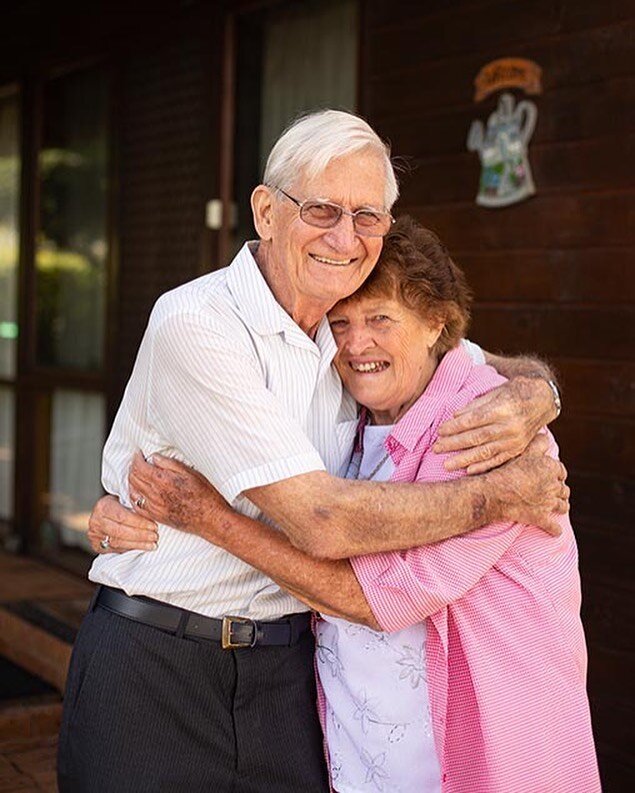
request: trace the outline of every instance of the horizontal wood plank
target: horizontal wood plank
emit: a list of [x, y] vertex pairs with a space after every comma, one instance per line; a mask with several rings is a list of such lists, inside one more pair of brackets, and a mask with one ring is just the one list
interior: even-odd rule
[[[379, 27], [371, 28], [368, 34], [367, 46], [371, 59], [371, 75], [381, 70], [381, 64], [390, 69], [401, 70], [411, 68], [428, 62], [453, 58], [471, 50], [487, 51], [499, 46], [501, 41], [505, 41], [508, 52], [516, 51], [518, 47], [557, 34], [560, 29], [558, 4], [550, 0], [516, 0], [512, 3], [501, 0], [483, 7], [464, 5], [459, 13], [448, 13], [425, 17], [406, 17], [398, 14], [399, 26], [385, 28]], [[386, 60], [386, 53], [390, 53], [390, 61]]]
[[497, 210], [482, 208], [473, 203], [442, 206], [418, 206], [399, 201], [397, 213], [409, 213], [437, 233], [451, 250], [495, 251], [539, 248], [550, 249], [581, 248], [635, 246], [635, 192], [631, 191], [564, 195], [560, 196], [536, 196], [520, 204]]
[[635, 625], [632, 619], [632, 601], [635, 593], [631, 589], [620, 587], [614, 584], [587, 579], [583, 574], [582, 581], [583, 602], [582, 617], [588, 644], [593, 647], [608, 647], [621, 652], [635, 652]]
[[595, 361], [554, 358], [552, 362], [558, 372], [565, 400], [567, 415], [591, 413], [628, 417], [632, 419], [635, 415], [635, 362], [615, 362], [608, 360], [599, 360]]
[[618, 304], [632, 302], [629, 292], [635, 258], [635, 248], [628, 250], [607, 247], [594, 249], [573, 250], [545, 249], [506, 251], [482, 251], [450, 250], [456, 262], [462, 268], [479, 302]]
[[[635, 653], [602, 648], [598, 646], [593, 646], [589, 659], [588, 686], [589, 693], [592, 697], [601, 692], [603, 697], [612, 701], [635, 702], [635, 676], [631, 673], [635, 662]], [[598, 733], [598, 740], [607, 740], [614, 746], [626, 752], [633, 746], [632, 740], [635, 736], [635, 719], [630, 727], [622, 726], [622, 733], [607, 724]]]
[[[397, 14], [394, 0], [366, 0], [364, 7], [366, 25], [373, 30], [385, 30], [397, 35], [401, 29], [410, 25], [429, 25], [440, 19], [443, 24], [443, 18], [455, 19], [463, 14], [479, 22], [478, 28], [487, 23], [497, 12], [497, 4], [482, 0], [406, 0], [400, 0]], [[551, 17], [554, 13], [553, 7], [557, 6], [558, 23], [557, 28], [558, 32], [578, 30], [599, 26], [632, 18], [632, 0], [606, 0], [602, 3], [592, 0], [552, 0], [552, 6], [547, 12]], [[482, 22], [478, 20], [479, 14]]]
[[568, 468], [601, 473], [609, 471], [617, 477], [631, 477], [635, 472], [633, 468], [633, 439], [635, 432], [635, 423], [631, 420], [603, 417], [579, 417], [562, 414], [555, 425], [555, 429], [563, 460]]
[[[593, 526], [593, 531], [603, 533], [600, 527], [605, 526], [604, 532], [613, 536], [615, 526], [625, 527], [635, 525], [635, 477], [629, 477], [627, 473], [621, 475], [610, 469], [603, 472], [594, 472], [581, 470], [573, 466], [566, 460], [569, 475], [567, 481], [571, 489], [571, 498], [572, 520], [576, 527], [582, 520]], [[623, 531], [619, 532], [625, 544], [630, 543], [631, 533]], [[557, 439], [559, 434], [558, 421], [552, 427]]]
[[[403, 48], [398, 36], [394, 36], [389, 50], [367, 52], [366, 59], [376, 74], [363, 81], [361, 88], [362, 111], [372, 119], [408, 113], [424, 108], [446, 108], [471, 104], [473, 100], [473, 81], [482, 66], [490, 60], [510, 53], [504, 41], [488, 50], [478, 51], [472, 46], [466, 49], [466, 53], [449, 60], [417, 63], [410, 68], [399, 68]], [[514, 48], [514, 56], [531, 58], [543, 68], [544, 90], [548, 91], [565, 86], [586, 85], [616, 77], [632, 75], [632, 54], [635, 20], [627, 22], [558, 37], [544, 39]], [[419, 52], [426, 48], [427, 38], [422, 38], [417, 45]]]
[[587, 307], [503, 305], [475, 308], [473, 323], [468, 335], [490, 352], [526, 353], [532, 352], [542, 356], [620, 360], [628, 360], [632, 357], [635, 329], [635, 307]]
[[[632, 580], [632, 572], [635, 561], [635, 537], [623, 537], [624, 533], [618, 524], [610, 525], [590, 522], [582, 518], [576, 518], [574, 506], [572, 508], [572, 521], [578, 544], [580, 569], [584, 586], [586, 606], [590, 608], [592, 603], [603, 612], [612, 608], [610, 599], [598, 601], [599, 593], [619, 591], [620, 595], [631, 608], [635, 597], [635, 586]], [[630, 631], [624, 622], [622, 634], [611, 638], [608, 630], [603, 633], [603, 644], [608, 647], [618, 647], [635, 651], [635, 620]]]

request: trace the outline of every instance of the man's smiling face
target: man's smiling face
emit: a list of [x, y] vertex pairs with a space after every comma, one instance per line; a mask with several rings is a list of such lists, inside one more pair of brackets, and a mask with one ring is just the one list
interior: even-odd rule
[[[351, 216], [343, 215], [334, 227], [326, 229], [309, 225], [300, 218], [298, 206], [278, 192], [273, 191], [270, 220], [269, 256], [276, 272], [283, 275], [287, 282], [285, 292], [296, 302], [311, 304], [325, 311], [340, 299], [353, 293], [366, 278], [379, 258], [383, 238], [363, 236], [356, 234]], [[386, 184], [384, 163], [377, 153], [363, 150], [331, 161], [322, 173], [312, 178], [300, 176], [287, 191], [301, 202], [309, 198], [325, 199], [337, 204], [352, 212], [364, 208], [384, 209]]]

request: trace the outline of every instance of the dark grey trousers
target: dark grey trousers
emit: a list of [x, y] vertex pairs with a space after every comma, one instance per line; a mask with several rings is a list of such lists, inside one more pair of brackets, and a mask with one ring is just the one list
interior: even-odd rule
[[261, 647], [232, 651], [222, 650], [218, 643], [177, 637], [96, 607], [86, 615], [75, 644], [67, 684], [59, 746], [58, 779], [60, 793], [276, 793], [326, 793], [329, 789], [320, 727], [316, 713], [316, 696], [313, 659], [314, 643], [311, 631], [306, 631], [294, 647]]

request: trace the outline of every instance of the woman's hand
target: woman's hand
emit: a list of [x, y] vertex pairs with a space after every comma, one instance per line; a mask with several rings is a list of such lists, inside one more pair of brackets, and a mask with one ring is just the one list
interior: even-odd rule
[[99, 554], [125, 551], [130, 550], [142, 550], [151, 551], [156, 549], [158, 541], [157, 526], [152, 520], [137, 514], [121, 505], [118, 499], [112, 496], [104, 496], [95, 505], [89, 520], [88, 537], [94, 552]]
[[539, 378], [516, 377], [505, 384], [476, 399], [456, 413], [454, 417], [439, 427], [439, 438], [432, 449], [437, 453], [458, 452], [445, 461], [445, 468], [450, 471], [466, 468], [468, 474], [479, 474], [501, 465], [522, 453], [542, 426], [546, 425], [555, 415], [553, 393], [546, 381]]
[[223, 515], [234, 512], [224, 499], [202, 475], [179, 461], [158, 454], [152, 455], [152, 464], [148, 463], [140, 453], [136, 453], [129, 473], [129, 492], [134, 511], [141, 516], [169, 526], [205, 537], [213, 542], [219, 540]]

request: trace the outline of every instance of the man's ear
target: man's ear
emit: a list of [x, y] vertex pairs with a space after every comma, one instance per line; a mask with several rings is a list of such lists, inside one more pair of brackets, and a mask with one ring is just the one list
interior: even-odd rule
[[252, 209], [254, 226], [260, 239], [264, 241], [269, 241], [272, 237], [273, 209], [273, 203], [274, 199], [272, 193], [266, 186], [261, 184], [254, 189], [251, 196], [251, 205]]

